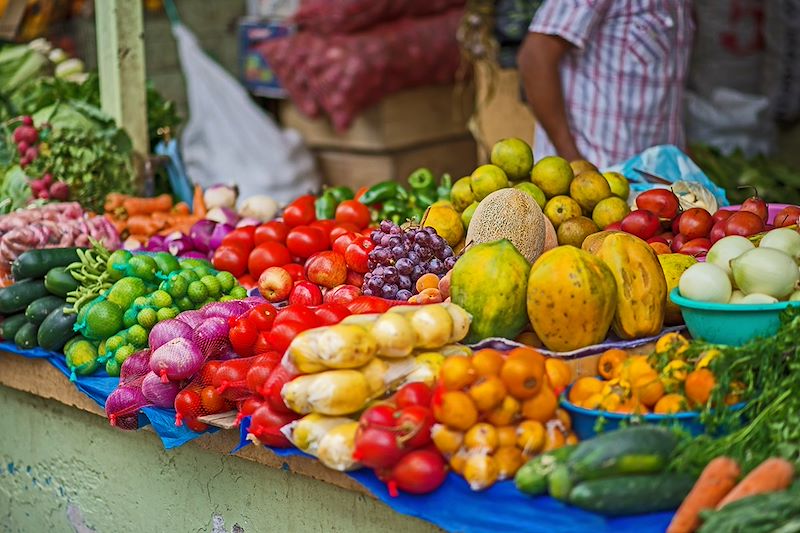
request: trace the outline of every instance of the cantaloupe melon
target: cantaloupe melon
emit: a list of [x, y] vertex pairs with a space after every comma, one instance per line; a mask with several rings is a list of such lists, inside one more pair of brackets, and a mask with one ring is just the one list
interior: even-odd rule
[[492, 193], [480, 202], [474, 213], [467, 232], [466, 242], [477, 244], [488, 243], [507, 238], [527, 260], [532, 263], [541, 255], [544, 247], [546, 232], [545, 217], [540, 207], [532, 197], [523, 191], [511, 188], [505, 188]]
[[545, 215], [544, 219], [545, 231], [545, 239], [542, 254], [558, 246], [557, 233], [552, 223]]

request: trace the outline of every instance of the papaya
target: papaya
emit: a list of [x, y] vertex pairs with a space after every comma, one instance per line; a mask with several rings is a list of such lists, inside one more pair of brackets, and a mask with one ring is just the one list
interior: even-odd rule
[[464, 342], [469, 344], [491, 337], [515, 338], [527, 323], [525, 291], [530, 265], [509, 240], [503, 239], [498, 241], [471, 246], [461, 257], [453, 268], [451, 280], [450, 294], [452, 303], [460, 306], [472, 316], [469, 332]]
[[644, 241], [632, 235], [624, 233], [617, 233], [608, 236], [603, 240], [597, 255], [609, 268], [616, 282], [617, 305], [612, 327], [615, 333], [622, 339], [632, 339], [657, 335], [663, 326], [667, 293], [667, 284], [662, 267], [653, 249]]
[[545, 253], [532, 266], [528, 280], [527, 295], [527, 309], [530, 322], [536, 334], [548, 349], [561, 352], [573, 350], [602, 342], [605, 338], [613, 318], [616, 305], [616, 284], [610, 269], [598, 258], [583, 250], [570, 246], [561, 246]]

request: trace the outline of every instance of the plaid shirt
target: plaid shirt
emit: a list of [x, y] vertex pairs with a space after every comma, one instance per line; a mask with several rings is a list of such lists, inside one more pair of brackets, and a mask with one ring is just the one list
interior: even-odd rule
[[[668, 143], [683, 147], [684, 140], [682, 100], [694, 27], [691, 17], [691, 0], [546, 0], [538, 11], [529, 28], [530, 32], [559, 36], [576, 46], [562, 60], [560, 68], [567, 118], [578, 148], [587, 160], [601, 167], [619, 163], [651, 146]], [[534, 149], [536, 160], [556, 151], [540, 125], [537, 129]]]

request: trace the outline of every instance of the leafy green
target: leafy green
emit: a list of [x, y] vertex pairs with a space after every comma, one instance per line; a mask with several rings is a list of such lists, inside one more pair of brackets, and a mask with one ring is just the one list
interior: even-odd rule
[[7, 170], [0, 184], [0, 198], [3, 198], [0, 202], [0, 214], [6, 214], [26, 205], [28, 200], [31, 196], [31, 192], [26, 174], [19, 165], [14, 165]]

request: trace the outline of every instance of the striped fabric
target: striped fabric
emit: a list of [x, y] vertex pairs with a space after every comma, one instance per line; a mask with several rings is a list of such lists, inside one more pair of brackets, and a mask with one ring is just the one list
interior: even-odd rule
[[[586, 159], [601, 167], [619, 163], [651, 146], [666, 143], [684, 147], [683, 113], [682, 102], [694, 26], [691, 16], [691, 0], [545, 0], [529, 27], [530, 32], [559, 36], [576, 46], [561, 62], [561, 75], [568, 121], [578, 148]], [[555, 150], [541, 127], [537, 127], [535, 142], [535, 159], [555, 154]]]

